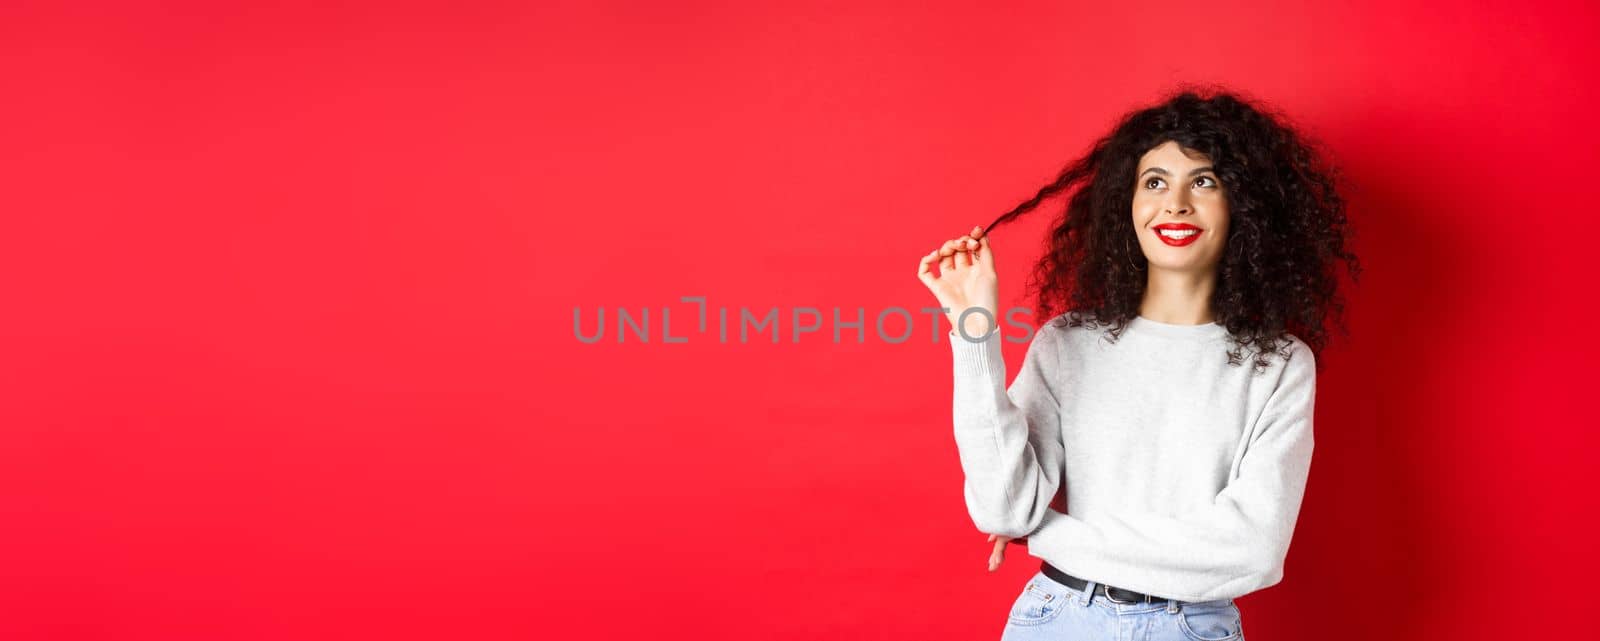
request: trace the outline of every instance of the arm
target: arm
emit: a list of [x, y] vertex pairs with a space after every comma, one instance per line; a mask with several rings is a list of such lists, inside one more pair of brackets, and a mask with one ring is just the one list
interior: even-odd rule
[[1174, 516], [1132, 510], [1076, 515], [1050, 510], [1030, 537], [1029, 554], [1042, 558], [1056, 558], [1083, 571], [1130, 578], [1120, 587], [1188, 600], [1206, 600], [1235, 597], [1279, 583], [1301, 503], [1312, 456], [1315, 383], [1314, 355], [1299, 342], [1253, 430], [1246, 452], [1228, 485], [1207, 506]]
[[953, 330], [950, 334], [954, 359], [954, 432], [964, 476], [964, 497], [971, 519], [981, 532], [1020, 538], [1040, 525], [1059, 486], [1064, 462], [1057, 400], [1049, 384], [1059, 373], [1059, 336], [1055, 328], [1048, 324], [1036, 331], [1015, 381], [1006, 389], [1000, 332], [994, 332], [982, 342], [972, 343]]

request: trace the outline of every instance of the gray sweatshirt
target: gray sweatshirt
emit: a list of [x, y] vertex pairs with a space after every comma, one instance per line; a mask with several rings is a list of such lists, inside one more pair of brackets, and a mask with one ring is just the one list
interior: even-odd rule
[[[1309, 347], [1291, 334], [1290, 359], [1268, 354], [1272, 367], [1254, 374], [1249, 350], [1241, 366], [1227, 364], [1228, 332], [1222, 324], [1176, 325], [1135, 317], [1114, 344], [1105, 336], [1106, 326], [1058, 327], [1054, 319], [1035, 332], [1009, 390], [998, 331], [979, 343], [950, 332], [954, 361], [954, 427], [969, 514], [979, 531], [1025, 539], [1028, 552], [1077, 577], [1158, 596], [1190, 601], [1233, 598], [1280, 583], [1312, 458], [1315, 363]], [[1053, 500], [1064, 482], [1067, 512], [1055, 510]]]

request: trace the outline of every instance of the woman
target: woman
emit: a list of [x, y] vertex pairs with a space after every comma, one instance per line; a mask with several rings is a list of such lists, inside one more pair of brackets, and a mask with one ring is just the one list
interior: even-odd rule
[[[985, 227], [945, 243], [919, 261], [919, 278], [947, 310], [954, 361], [954, 425], [969, 515], [996, 545], [989, 566], [992, 572], [1014, 538], [1045, 563], [1026, 583], [1010, 612], [1002, 639], [1088, 638], [1243, 639], [1242, 620], [1233, 598], [1279, 583], [1312, 459], [1315, 380], [1329, 319], [1343, 327], [1335, 267], [1343, 261], [1353, 280], [1360, 272], [1334, 176], [1304, 139], [1280, 118], [1225, 91], [1207, 97], [1185, 90], [1155, 107], [1134, 111], [1038, 194]], [[1030, 340], [1020, 371], [1008, 389], [995, 320], [999, 299], [989, 230], [1076, 186], [1032, 275], [1044, 323]]]

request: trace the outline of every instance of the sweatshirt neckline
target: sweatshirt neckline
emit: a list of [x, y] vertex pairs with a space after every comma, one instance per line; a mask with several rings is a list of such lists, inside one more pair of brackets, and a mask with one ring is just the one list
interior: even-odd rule
[[1215, 321], [1207, 323], [1190, 325], [1158, 322], [1136, 314], [1129, 322], [1129, 327], [1134, 329], [1136, 333], [1142, 333], [1172, 338], [1201, 340], [1220, 337], [1227, 332], [1226, 327]]

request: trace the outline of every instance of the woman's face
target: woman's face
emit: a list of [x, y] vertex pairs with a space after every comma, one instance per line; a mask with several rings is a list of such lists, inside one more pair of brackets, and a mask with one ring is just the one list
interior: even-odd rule
[[1215, 269], [1222, 256], [1228, 231], [1229, 213], [1225, 191], [1211, 165], [1210, 159], [1202, 154], [1189, 155], [1176, 142], [1168, 141], [1148, 151], [1139, 160], [1132, 206], [1132, 216], [1140, 247], [1153, 270], [1205, 273]]

